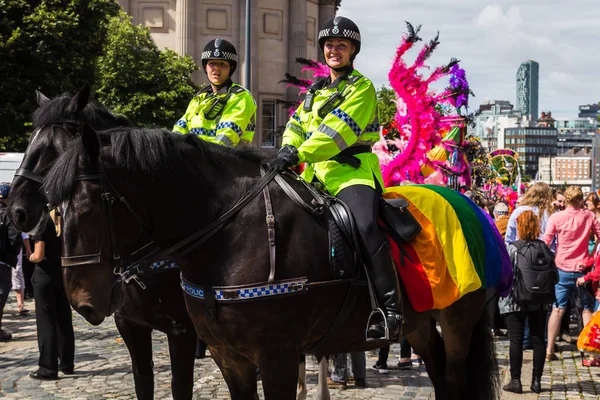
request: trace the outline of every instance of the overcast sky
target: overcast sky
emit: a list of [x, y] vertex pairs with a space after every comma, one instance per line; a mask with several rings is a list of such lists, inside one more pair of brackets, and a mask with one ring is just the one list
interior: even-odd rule
[[540, 63], [539, 111], [552, 111], [554, 117], [576, 117], [579, 105], [600, 102], [600, 0], [499, 0], [495, 2], [487, 0], [342, 0], [338, 15], [349, 17], [357, 23], [362, 33], [362, 48], [354, 66], [372, 80], [377, 87], [387, 83], [387, 75], [396, 49], [406, 29], [404, 21], [409, 21], [414, 25], [423, 24], [419, 45], [411, 50], [413, 59], [422, 44], [435, 36], [436, 31], [440, 31], [440, 44], [428, 62], [433, 67], [446, 63], [453, 57], [460, 59], [475, 97], [471, 99], [470, 107], [475, 108], [486, 99], [508, 100], [514, 105], [516, 100], [516, 72], [521, 62], [531, 59]]

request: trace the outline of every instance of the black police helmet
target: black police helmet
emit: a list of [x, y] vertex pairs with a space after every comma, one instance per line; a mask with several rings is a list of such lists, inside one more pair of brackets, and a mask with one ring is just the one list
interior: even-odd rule
[[203, 50], [201, 58], [203, 68], [206, 72], [206, 66], [209, 60], [225, 60], [229, 62], [231, 70], [230, 75], [234, 73], [237, 67], [237, 52], [233, 44], [226, 40], [221, 38], [216, 38], [206, 44]]
[[345, 17], [339, 16], [335, 16], [326, 22], [319, 32], [318, 38], [319, 46], [323, 52], [325, 40], [332, 38], [338, 38], [350, 40], [357, 48], [351, 58], [353, 60], [360, 51], [361, 45], [361, 35], [358, 26], [351, 20]]

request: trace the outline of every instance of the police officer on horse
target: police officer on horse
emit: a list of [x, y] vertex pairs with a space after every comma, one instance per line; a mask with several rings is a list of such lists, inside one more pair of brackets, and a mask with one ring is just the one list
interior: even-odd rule
[[353, 68], [353, 61], [361, 49], [361, 36], [357, 25], [348, 18], [336, 16], [325, 23], [319, 33], [318, 42], [330, 71], [330, 76], [319, 81], [308, 88], [305, 99], [287, 123], [283, 136], [282, 146], [273, 164], [282, 169], [301, 163], [308, 164], [302, 176], [309, 182], [318, 180], [330, 194], [342, 200], [352, 211], [366, 251], [370, 258], [368, 265], [380, 303], [384, 309], [389, 332], [386, 336], [385, 321], [370, 325], [367, 334], [369, 339], [397, 340], [401, 323], [401, 302], [398, 279], [387, 239], [379, 230], [377, 220], [383, 183], [378, 157], [371, 152], [372, 145], [379, 140], [376, 91], [371, 81]]
[[231, 77], [237, 67], [237, 52], [233, 44], [221, 38], [217, 38], [207, 43], [201, 55], [202, 65], [210, 83], [201, 89], [192, 99], [184, 115], [175, 124], [173, 131], [183, 134], [192, 133], [207, 141], [228, 146], [235, 146], [239, 144], [251, 144], [254, 134], [254, 127], [251, 123], [255, 118], [256, 105], [251, 93], [243, 87], [232, 82]]

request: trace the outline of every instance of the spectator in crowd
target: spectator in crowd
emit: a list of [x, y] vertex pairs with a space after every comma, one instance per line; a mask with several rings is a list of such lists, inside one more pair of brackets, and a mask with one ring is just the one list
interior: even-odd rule
[[36, 264], [33, 279], [36, 321], [38, 344], [40, 354], [38, 363], [39, 369], [29, 374], [31, 378], [41, 380], [57, 380], [59, 368], [64, 374], [74, 374], [74, 336], [71, 311], [63, 284], [61, 262], [61, 242], [58, 236], [59, 223], [55, 229], [54, 220], [48, 215], [49, 220], [42, 234], [30, 237], [34, 244], [34, 250], [29, 260]]
[[555, 212], [561, 211], [565, 209], [566, 204], [565, 203], [565, 197], [563, 191], [559, 190], [557, 190], [554, 194], [554, 200], [552, 204]]
[[[509, 354], [511, 381], [502, 388], [506, 391], [517, 393], [522, 393], [521, 374], [523, 355], [524, 335], [526, 318], [529, 322], [531, 339], [533, 347], [533, 368], [531, 390], [537, 393], [541, 393], [541, 377], [545, 361], [544, 341], [546, 318], [550, 305], [534, 305], [522, 306], [516, 303], [512, 291], [506, 298], [502, 298], [499, 303], [500, 313], [505, 316], [510, 341]], [[521, 213], [517, 219], [517, 234], [522, 240], [531, 241], [537, 240], [540, 235], [540, 226], [538, 218], [533, 210], [528, 210]], [[508, 250], [514, 271], [517, 267], [517, 247], [513, 244], [509, 244]], [[550, 251], [546, 250], [550, 256]]]
[[494, 220], [495, 224], [503, 239], [505, 238], [509, 217], [508, 206], [502, 202], [498, 202], [494, 207], [493, 212]]
[[577, 291], [580, 299], [583, 310], [582, 316], [584, 325], [588, 323], [591, 318], [591, 312], [593, 308], [593, 299], [576, 285], [576, 280], [584, 275], [580, 270], [580, 265], [585, 263], [588, 259], [588, 235], [591, 230], [597, 239], [600, 234], [600, 223], [590, 211], [582, 209], [583, 201], [583, 194], [580, 188], [575, 186], [570, 186], [564, 193], [566, 206], [565, 210], [554, 214], [549, 218], [543, 239], [549, 247], [555, 238], [557, 243], [556, 256], [556, 264], [559, 274], [559, 281], [555, 287], [556, 301], [548, 322], [548, 341], [546, 359], [549, 361], [558, 359], [554, 352], [554, 346], [560, 327], [560, 323], [570, 298], [572, 291]]
[[[577, 279], [577, 285], [581, 287], [589, 283], [595, 293], [595, 300], [594, 311], [598, 311], [598, 307], [600, 303], [600, 290], [598, 290], [600, 279], [600, 251], [596, 251], [593, 255], [589, 257], [587, 261], [578, 266], [579, 271], [584, 272], [585, 275]], [[584, 359], [581, 363], [585, 366], [596, 367], [600, 367], [600, 354], [595, 357], [590, 359]]]
[[8, 218], [7, 212], [6, 208], [10, 190], [10, 186], [3, 182], [0, 186], [0, 220], [1, 224], [0, 231], [0, 342], [6, 342], [12, 340], [12, 334], [2, 329], [2, 318], [5, 305], [11, 288], [12, 274], [12, 269], [16, 266], [18, 253], [21, 251], [22, 243], [21, 233], [16, 230], [14, 226]]
[[[347, 359], [348, 357], [348, 353], [343, 353], [341, 354], [337, 354], [333, 356], [333, 361], [334, 369], [331, 374], [331, 377], [327, 379], [329, 387], [336, 387], [345, 389], [350, 378]], [[360, 387], [366, 387], [366, 357], [364, 351], [358, 351], [349, 353], [351, 359], [352, 369], [352, 373], [355, 382], [355, 386]]]
[[[401, 348], [400, 353], [400, 358], [397, 367], [402, 370], [411, 369], [413, 365], [411, 357], [412, 350], [410, 344], [406, 338], [402, 338], [400, 344]], [[387, 363], [389, 355], [390, 346], [388, 345], [379, 349], [379, 353], [378, 360], [372, 368], [377, 371], [381, 374], [388, 374], [388, 367]]]
[[[507, 226], [505, 237], [505, 243], [508, 245], [519, 239], [517, 231], [517, 219], [520, 214], [525, 211], [533, 211], [537, 215], [540, 222], [540, 229], [542, 233], [545, 231], [547, 221], [553, 210], [552, 204], [553, 198], [551, 188], [545, 183], [541, 182], [537, 182], [529, 188], [525, 195], [519, 198], [519, 205], [510, 216]], [[542, 235], [538, 238], [542, 240]]]
[[25, 308], [24, 302], [25, 298], [25, 280], [23, 272], [23, 252], [25, 252], [25, 257], [30, 257], [31, 253], [29, 238], [26, 233], [22, 233], [23, 245], [23, 249], [19, 252], [18, 259], [16, 267], [12, 271], [12, 288], [15, 292], [17, 303], [18, 312], [21, 316], [26, 314], [30, 311]]
[[586, 196], [585, 205], [588, 210], [593, 213], [596, 218], [596, 219], [600, 220], [600, 201], [597, 194], [595, 192], [591, 192], [593, 193], [590, 193]]

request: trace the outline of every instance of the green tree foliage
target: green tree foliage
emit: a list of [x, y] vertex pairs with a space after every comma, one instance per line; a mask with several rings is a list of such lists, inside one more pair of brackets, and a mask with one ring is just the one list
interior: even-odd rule
[[377, 92], [377, 96], [379, 111], [379, 120], [380, 124], [385, 125], [393, 121], [395, 116], [396, 110], [396, 102], [395, 104], [396, 97], [394, 92], [390, 87], [382, 86]]
[[132, 25], [129, 17], [121, 12], [117, 0], [0, 0], [0, 128], [0, 151], [20, 151], [26, 147], [31, 122], [31, 114], [37, 107], [34, 93], [37, 88], [50, 97], [66, 92], [75, 92], [87, 81], [98, 91], [98, 99], [118, 113], [123, 114], [140, 125], [170, 127], [184, 113], [186, 105], [198, 88], [190, 80], [191, 73], [197, 68], [190, 57], [181, 57], [171, 50], [159, 51], [146, 28]]
[[119, 7], [116, 1], [98, 0], [0, 0], [0, 94], [0, 124], [1, 128], [0, 148], [4, 150], [19, 150], [25, 148], [30, 122], [30, 115], [36, 107], [34, 91], [38, 89], [47, 94], [53, 96], [80, 86], [86, 81], [93, 82], [95, 61], [102, 51], [103, 40], [106, 35], [106, 22], [112, 15], [117, 15]]
[[181, 57], [172, 50], [159, 50], [153, 41], [147, 28], [140, 25], [136, 26], [131, 23], [131, 18], [122, 11], [118, 16], [112, 18], [108, 25], [108, 34], [105, 41], [103, 54], [99, 57], [97, 67], [97, 93], [99, 100], [118, 113], [126, 116], [139, 125], [171, 128], [177, 119], [183, 115], [188, 103], [198, 88], [189, 77], [198, 68], [190, 56]]

